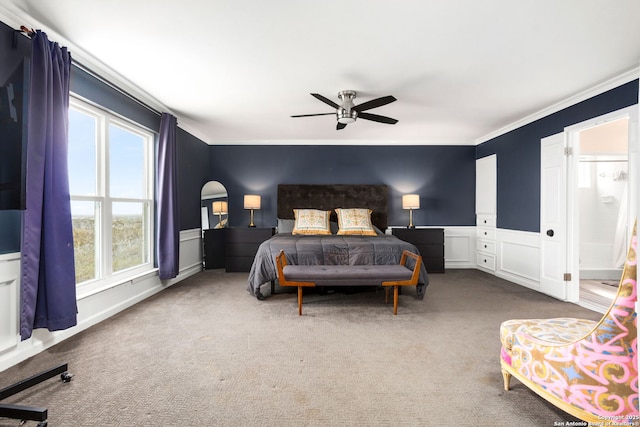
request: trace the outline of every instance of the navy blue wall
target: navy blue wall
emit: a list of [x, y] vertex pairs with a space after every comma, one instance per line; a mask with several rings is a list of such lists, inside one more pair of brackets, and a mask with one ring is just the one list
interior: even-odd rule
[[539, 232], [540, 212], [540, 139], [562, 132], [564, 128], [638, 103], [638, 79], [574, 105], [476, 146], [477, 159], [497, 153], [497, 227], [506, 229]]
[[70, 91], [93, 102], [104, 109], [112, 111], [137, 123], [153, 131], [158, 131], [160, 124], [160, 115], [147, 107], [133, 100], [119, 91], [73, 64], [71, 68], [70, 85]]
[[418, 193], [421, 197], [421, 208], [414, 212], [414, 224], [419, 225], [475, 225], [475, 147], [471, 146], [250, 146], [211, 146], [210, 151], [210, 179], [219, 181], [226, 186], [229, 197], [229, 221], [231, 226], [240, 226], [249, 224], [249, 213], [243, 209], [243, 194], [258, 194], [262, 196], [262, 209], [255, 212], [255, 223], [259, 226], [275, 226], [277, 221], [276, 212], [277, 184], [287, 184], [385, 184], [389, 186], [389, 225], [408, 225], [408, 212], [401, 209], [401, 195], [407, 193]]
[[209, 173], [209, 150], [210, 146], [188, 133], [181, 129], [178, 129], [177, 136], [178, 178], [178, 196], [180, 207], [179, 211], [180, 219], [180, 229], [185, 230], [197, 228], [201, 228], [201, 190], [204, 184], [209, 180], [207, 176]]

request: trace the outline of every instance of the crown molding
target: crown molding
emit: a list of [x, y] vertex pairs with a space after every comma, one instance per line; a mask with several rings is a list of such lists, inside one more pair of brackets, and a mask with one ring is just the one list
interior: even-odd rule
[[219, 146], [276, 146], [280, 145], [289, 146], [391, 146], [395, 147], [410, 146], [474, 146], [475, 144], [467, 142], [456, 142], [438, 143], [426, 141], [410, 140], [394, 141], [396, 140], [381, 140], [377, 141], [365, 140], [343, 140], [339, 139], [335, 140], [318, 139], [283, 140], [276, 139], [272, 140], [229, 141], [218, 141], [208, 145]]
[[637, 65], [618, 76], [612, 78], [583, 91], [521, 119], [475, 140], [475, 145], [477, 145], [519, 128], [540, 119], [583, 101], [639, 78], [640, 76], [640, 66]]

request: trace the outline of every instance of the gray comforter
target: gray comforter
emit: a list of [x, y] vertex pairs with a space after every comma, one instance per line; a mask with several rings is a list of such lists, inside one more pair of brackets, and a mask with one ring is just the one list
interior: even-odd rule
[[[283, 249], [290, 264], [305, 265], [386, 265], [399, 263], [403, 249], [419, 254], [415, 246], [392, 235], [366, 236], [351, 236], [333, 235], [319, 236], [295, 235], [281, 233], [262, 243], [259, 247], [249, 274], [247, 290], [254, 296], [261, 285], [277, 279], [275, 260], [276, 255]], [[423, 262], [420, 273], [419, 283], [416, 289], [418, 298], [423, 299], [428, 282], [428, 276]], [[413, 268], [413, 260], [409, 259], [407, 263], [408, 267]]]

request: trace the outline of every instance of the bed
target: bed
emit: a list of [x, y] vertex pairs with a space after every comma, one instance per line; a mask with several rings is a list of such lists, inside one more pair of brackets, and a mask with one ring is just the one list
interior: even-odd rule
[[[274, 283], [277, 278], [275, 259], [280, 251], [284, 251], [290, 264], [309, 265], [382, 265], [399, 263], [403, 250], [407, 250], [419, 254], [415, 246], [392, 235], [387, 235], [383, 233], [387, 226], [387, 185], [302, 185], [280, 184], [277, 191], [277, 204], [278, 224], [277, 233], [259, 246], [249, 274], [247, 290], [253, 295], [262, 300], [261, 285]], [[375, 235], [336, 235], [338, 228], [335, 208], [363, 208], [371, 210], [371, 221], [376, 231]], [[291, 234], [294, 224], [294, 209], [312, 209], [331, 211], [331, 234], [326, 235], [306, 234]], [[416, 297], [423, 299], [428, 283], [428, 276], [423, 262], [420, 271], [419, 283], [416, 287]]]

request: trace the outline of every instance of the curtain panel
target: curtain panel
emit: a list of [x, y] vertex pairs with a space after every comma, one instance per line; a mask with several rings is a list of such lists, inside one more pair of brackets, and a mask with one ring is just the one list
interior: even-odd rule
[[177, 149], [176, 145], [177, 119], [171, 114], [163, 113], [161, 119], [157, 155], [157, 247], [159, 276], [162, 281], [176, 277], [179, 271], [179, 217], [177, 189]]
[[71, 56], [67, 49], [49, 41], [45, 33], [37, 31], [32, 34], [32, 53], [29, 89], [26, 182], [26, 209], [23, 215], [21, 261], [22, 274], [21, 293], [20, 330], [23, 341], [31, 336], [33, 329], [46, 328], [51, 331], [67, 329], [77, 324], [77, 312], [73, 238], [67, 163], [69, 88]]

